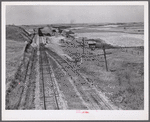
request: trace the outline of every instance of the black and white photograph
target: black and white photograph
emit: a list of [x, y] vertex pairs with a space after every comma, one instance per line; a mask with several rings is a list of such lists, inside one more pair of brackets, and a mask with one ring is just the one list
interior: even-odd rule
[[[2, 55], [3, 67], [2, 93], [3, 101], [2, 101], [4, 120], [6, 118], [14, 120], [15, 118], [14, 114], [20, 118], [24, 119], [28, 118], [26, 114], [32, 119], [43, 116], [43, 119], [68, 119], [72, 117], [72, 119], [90, 120], [105, 119], [114, 119], [116, 115], [127, 115], [126, 119], [133, 118], [140, 120], [140, 114], [142, 119], [148, 118], [148, 59], [148, 2], [94, 2], [3, 2], [2, 7]], [[47, 113], [56, 114], [53, 116]], [[122, 113], [120, 112], [130, 112], [128, 113]], [[21, 114], [26, 113], [25, 116]]]

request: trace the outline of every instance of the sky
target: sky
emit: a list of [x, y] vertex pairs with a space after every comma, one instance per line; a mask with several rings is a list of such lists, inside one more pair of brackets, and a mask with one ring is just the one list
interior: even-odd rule
[[109, 23], [124, 22], [144, 22], [144, 6], [140, 5], [108, 5], [106, 6], [102, 5], [92, 6], [87, 5], [83, 6], [77, 6], [71, 5], [67, 6], [63, 5], [62, 6], [50, 5], [7, 5], [6, 8], [6, 24], [24, 25], [41, 24], [48, 24], [67, 23], [106, 23], [111, 22]]

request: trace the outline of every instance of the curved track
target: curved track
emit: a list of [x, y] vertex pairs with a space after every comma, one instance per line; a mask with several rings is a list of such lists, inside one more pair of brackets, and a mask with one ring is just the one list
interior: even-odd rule
[[[42, 45], [41, 46], [45, 51], [46, 55], [47, 53], [47, 58], [48, 58], [56, 76], [56, 77], [57, 80], [61, 87], [62, 83], [62, 81], [64, 84], [62, 85], [65, 85], [69, 83], [70, 82], [72, 87], [73, 85], [76, 92], [76, 94], [80, 99], [84, 109], [97, 110], [107, 110], [114, 109], [106, 102], [105, 101], [99, 94], [99, 93], [94, 86], [93, 86], [79, 73], [65, 60], [56, 53], [50, 49], [45, 47], [46, 46]], [[64, 78], [63, 74], [67, 75]], [[65, 82], [64, 82], [63, 82], [63, 78], [65, 79]], [[65, 89], [68, 89], [70, 88], [66, 87]], [[66, 97], [66, 101], [70, 101], [68, 100]], [[68, 80], [67, 82], [66, 80], [67, 78]], [[60, 89], [63, 91], [64, 89]], [[64, 96], [66, 96], [65, 94], [64, 92]], [[58, 70], [59, 68], [59, 71], [56, 71]], [[58, 74], [60, 75], [58, 76], [57, 76]], [[61, 75], [63, 76], [59, 77]], [[75, 107], [71, 108], [74, 109], [74, 108]], [[59, 73], [57, 72], [61, 72]], [[75, 97], [74, 98], [75, 100]]]

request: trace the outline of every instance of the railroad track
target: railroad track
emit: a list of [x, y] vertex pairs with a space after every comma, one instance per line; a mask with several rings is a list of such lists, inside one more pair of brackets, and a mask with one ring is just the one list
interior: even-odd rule
[[[18, 67], [17, 71], [15, 75], [14, 82], [12, 82], [12, 84], [6, 92], [6, 109], [22, 109], [31, 108], [31, 106], [33, 102], [31, 99], [33, 99], [33, 96], [29, 98], [28, 92], [29, 94], [29, 92], [33, 94], [33, 89], [31, 89], [30, 85], [34, 83], [31, 82], [33, 71], [33, 67], [35, 59], [35, 50], [30, 46], [26, 46], [26, 51], [24, 51], [24, 55], [19, 67]], [[30, 91], [28, 90], [30, 89]]]
[[81, 75], [81, 74], [74, 70], [74, 68], [65, 60], [56, 53], [53, 51], [47, 48], [45, 48], [46, 53], [47, 51], [48, 57], [51, 61], [52, 61], [56, 62], [58, 66], [59, 65], [62, 68], [63, 72], [67, 73], [73, 82], [76, 87], [77, 90], [83, 99], [86, 104], [87, 108], [87, 109], [94, 110], [109, 110], [114, 109], [100, 97], [98, 92], [94, 86], [93, 86], [82, 76]]
[[29, 51], [31, 52], [26, 52], [24, 53], [29, 55], [29, 53], [30, 53], [30, 57], [27, 56], [27, 57], [24, 57], [24, 61], [26, 58], [29, 60], [28, 63], [25, 76], [26, 77], [25, 81], [23, 85], [24, 85], [24, 89], [22, 94], [20, 104], [18, 109], [34, 109], [33, 105], [34, 101], [33, 103], [34, 99], [34, 88], [35, 84], [34, 86], [35, 82], [33, 77], [34, 75], [34, 71], [36, 59], [36, 51], [31, 45], [30, 48], [32, 48], [32, 52], [31, 50]]
[[52, 73], [48, 59], [46, 52], [44, 51], [44, 47], [42, 46], [40, 46], [40, 78], [41, 76], [40, 83], [40, 87], [41, 85], [40, 91], [41, 95], [40, 98], [42, 102], [41, 105], [42, 103], [42, 108], [46, 110], [59, 110], [60, 108], [59, 101], [58, 96], [59, 98], [59, 94], [55, 83], [52, 77]]

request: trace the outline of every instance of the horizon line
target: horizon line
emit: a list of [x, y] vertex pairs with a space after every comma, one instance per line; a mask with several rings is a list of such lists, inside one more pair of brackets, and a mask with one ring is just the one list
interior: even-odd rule
[[43, 24], [13, 24], [15, 23], [11, 24], [5, 24], [8, 25], [56, 25], [65, 24], [70, 25], [83, 24], [114, 24], [123, 23], [121, 24], [126, 23], [145, 23], [143, 22], [104, 22], [100, 23], [53, 23], [49, 24], [51, 23], [47, 24], [49, 23]]

